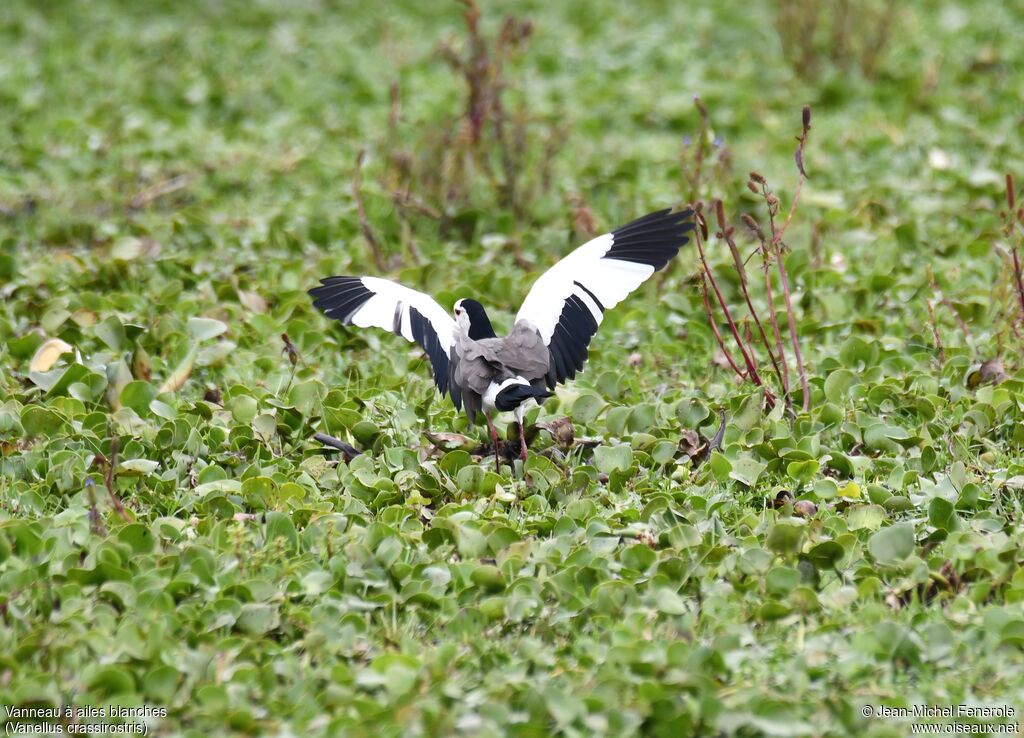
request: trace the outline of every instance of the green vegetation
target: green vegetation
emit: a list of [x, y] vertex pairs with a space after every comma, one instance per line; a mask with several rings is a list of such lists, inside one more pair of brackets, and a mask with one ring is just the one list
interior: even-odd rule
[[[739, 3], [488, 2], [474, 46], [457, 3], [153, 2], [7, 0], [0, 7], [0, 708], [133, 705], [167, 708], [153, 735], [904, 736], [908, 721], [861, 717], [862, 706], [988, 704], [1024, 707], [1024, 373], [1020, 319], [1000, 216], [1008, 171], [1024, 177], [1020, 100], [1024, 98], [1023, 17], [998, 2], [915, 4], [793, 31], [815, 8], [838, 13], [848, 2]], [[810, 387], [806, 412], [789, 352], [794, 417], [722, 362], [701, 300], [698, 256], [691, 242], [671, 269], [609, 315], [594, 342], [587, 371], [527, 420], [571, 418], [578, 443], [540, 429], [524, 471], [470, 454], [482, 432], [433, 445], [424, 431], [467, 433], [466, 420], [436, 394], [422, 353], [392, 335], [343, 329], [316, 313], [304, 291], [326, 274], [383, 273], [452, 301], [478, 295], [504, 330], [534, 276], [591, 233], [670, 204], [721, 197], [743, 256], [757, 247], [741, 214], [768, 226], [763, 198], [744, 187], [751, 169], [764, 174], [787, 213], [798, 178], [792, 155], [804, 103], [814, 109], [801, 200], [785, 238], [793, 311]], [[728, 248], [711, 233], [704, 249], [742, 336], [754, 333]], [[327, 433], [366, 452], [347, 462], [312, 436]], [[758, 258], [748, 262], [754, 308], [768, 315]], [[750, 339], [766, 386], [778, 396], [778, 381], [758, 340]], [[31, 360], [49, 338], [71, 347], [57, 362]], [[694, 148], [714, 140], [699, 178], [692, 175]], [[775, 304], [787, 343], [785, 300], [774, 272]], [[722, 409], [727, 419], [718, 450], [706, 455]], [[703, 130], [694, 92], [710, 112]]]

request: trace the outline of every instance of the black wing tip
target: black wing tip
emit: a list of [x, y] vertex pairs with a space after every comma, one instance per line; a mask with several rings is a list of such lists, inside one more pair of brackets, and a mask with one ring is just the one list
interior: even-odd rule
[[374, 295], [373, 291], [366, 287], [361, 277], [337, 276], [320, 278], [320, 285], [310, 289], [306, 292], [313, 298], [313, 305], [324, 313], [327, 317], [338, 320], [347, 325], [353, 314]]
[[691, 230], [694, 226], [693, 216], [695, 211], [691, 208], [673, 212], [672, 207], [659, 210], [640, 217], [612, 231], [613, 236], [627, 235], [633, 233], [640, 233], [655, 232], [668, 229], [680, 229], [684, 232]]
[[649, 265], [657, 271], [663, 269], [689, 239], [686, 234], [694, 228], [693, 210], [689, 208], [674, 212], [672, 208], [667, 208], [647, 214], [612, 231], [613, 243], [605, 257]]
[[319, 279], [319, 285], [311, 288], [306, 292], [311, 295], [315, 294], [321, 294], [332, 288], [336, 288], [340, 286], [352, 285], [358, 282], [362, 287], [362, 277], [346, 276], [328, 276]]

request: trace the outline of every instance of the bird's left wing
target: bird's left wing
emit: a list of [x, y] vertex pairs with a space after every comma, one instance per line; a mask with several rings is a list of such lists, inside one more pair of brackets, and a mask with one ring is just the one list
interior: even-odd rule
[[435, 383], [442, 395], [450, 391], [455, 407], [461, 407], [460, 391], [454, 380], [454, 319], [430, 296], [389, 280], [373, 277], [334, 276], [321, 279], [321, 286], [309, 290], [314, 305], [331, 318], [338, 319], [342, 324], [363, 327], [375, 327], [390, 331], [420, 345], [426, 352], [433, 369]]
[[615, 306], [657, 271], [663, 269], [688, 239], [686, 235], [693, 228], [692, 209], [674, 213], [667, 209], [642, 217], [609, 233], [597, 237], [578, 248], [553, 266], [536, 281], [516, 317], [517, 323], [524, 320], [537, 330], [549, 351], [549, 367], [545, 380], [550, 388], [581, 371], [588, 355], [587, 345], [597, 330], [605, 311]]

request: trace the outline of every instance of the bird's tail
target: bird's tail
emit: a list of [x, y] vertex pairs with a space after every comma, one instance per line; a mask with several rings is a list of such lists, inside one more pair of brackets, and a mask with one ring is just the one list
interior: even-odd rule
[[495, 398], [495, 408], [503, 412], [512, 411], [525, 402], [532, 398], [539, 401], [552, 395], [547, 389], [535, 387], [527, 383], [515, 383], [499, 391]]

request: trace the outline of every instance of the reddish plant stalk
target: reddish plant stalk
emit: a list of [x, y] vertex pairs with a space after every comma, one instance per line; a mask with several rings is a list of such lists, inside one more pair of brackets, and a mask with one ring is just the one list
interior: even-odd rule
[[358, 218], [362, 234], [370, 247], [377, 269], [382, 272], [386, 271], [386, 267], [381, 250], [379, 242], [374, 233], [364, 207], [361, 190], [362, 180], [362, 169], [366, 153], [364, 148], [358, 151], [352, 183], [353, 198], [356, 205]]
[[776, 242], [774, 246], [776, 263], [783, 291], [787, 312], [788, 326], [803, 395], [802, 407], [806, 413], [810, 407], [810, 399], [809, 386], [800, 348], [792, 306], [791, 296], [787, 272], [783, 264], [781, 250]]
[[764, 280], [765, 284], [766, 296], [769, 306], [769, 314], [777, 349], [780, 359], [783, 377], [782, 381], [785, 392], [789, 395], [789, 377], [788, 362], [785, 354], [783, 341], [778, 323], [774, 300], [774, 293], [771, 285], [770, 272], [767, 262], [766, 262], [763, 269]]
[[701, 276], [702, 283], [701, 294], [709, 324], [720, 348], [727, 361], [736, 374], [743, 380], [747, 377], [739, 368], [727, 349], [723, 338], [716, 324], [708, 295], [707, 278], [702, 271]]
[[1022, 275], [1022, 269], [1018, 251], [1018, 248], [1014, 247], [1011, 252], [1013, 260], [1015, 285], [1019, 304], [1020, 305], [1022, 321], [1024, 319], [1024, 275]]
[[725, 219], [724, 206], [721, 200], [715, 200], [715, 211], [719, 229], [718, 236], [724, 240], [729, 248], [740, 280], [740, 285], [749, 313], [753, 319], [780, 383], [786, 399], [787, 407], [791, 405], [788, 390], [788, 382], [784, 380], [779, 364], [762, 323], [749, 295], [747, 274], [741, 256], [733, 238], [734, 229], [728, 225]]
[[[777, 317], [774, 294], [771, 283], [770, 273], [771, 253], [766, 236], [761, 227], [753, 217], [745, 213], [742, 218], [747, 227], [755, 234], [760, 243], [760, 252], [762, 259], [762, 270], [766, 295], [769, 311], [769, 315], [782, 372], [782, 385], [787, 397], [787, 406], [791, 407], [788, 361], [785, 352]], [[757, 187], [750, 187], [753, 191], [757, 192]]]
[[804, 182], [807, 176], [804, 167], [804, 150], [810, 129], [811, 111], [810, 106], [804, 106], [802, 113], [802, 133], [797, 137], [798, 145], [794, 157], [799, 175], [797, 184], [788, 214], [781, 228], [776, 232], [773, 225], [773, 245], [780, 242], [794, 215], [800, 196]]
[[734, 321], [706, 260], [699, 225], [693, 232], [703, 270], [715, 293], [718, 302], [726, 318], [738, 348], [741, 352], [750, 380], [759, 386], [763, 384], [752, 358], [749, 354], [740, 336], [739, 331]]
[[971, 335], [969, 329], [952, 303], [949, 299], [943, 295], [938, 285], [930, 266], [926, 268], [929, 281], [937, 300], [948, 309], [961, 332], [963, 333], [965, 341], [970, 343]]

